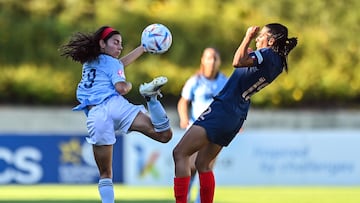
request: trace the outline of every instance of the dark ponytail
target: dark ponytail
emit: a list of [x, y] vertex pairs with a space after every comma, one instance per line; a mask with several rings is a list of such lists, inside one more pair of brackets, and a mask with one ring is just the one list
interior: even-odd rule
[[[120, 34], [118, 31], [114, 30], [108, 26], [103, 26], [93, 33], [84, 33], [78, 32], [72, 35], [68, 43], [60, 47], [61, 56], [68, 58], [72, 58], [71, 59], [82, 64], [88, 61], [96, 60], [101, 53], [99, 42], [102, 38], [106, 42], [112, 35], [116, 34]], [[103, 36], [104, 32], [109, 30], [110, 28], [110, 32], [107, 32], [105, 36]]]
[[275, 40], [274, 45], [273, 43], [272, 49], [280, 55], [283, 59], [283, 63], [285, 71], [288, 71], [287, 58], [287, 57], [290, 52], [297, 44], [297, 38], [293, 37], [294, 38], [288, 38], [288, 29], [284, 25], [277, 23], [272, 23], [264, 26], [268, 28], [271, 35], [269, 38], [274, 38]]
[[284, 52], [284, 55], [287, 56], [290, 52], [297, 44], [297, 38], [293, 37], [294, 38], [288, 38], [286, 41]]

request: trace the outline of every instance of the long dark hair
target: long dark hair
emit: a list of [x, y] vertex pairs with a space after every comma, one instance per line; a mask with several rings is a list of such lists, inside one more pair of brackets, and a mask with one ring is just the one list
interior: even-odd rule
[[[72, 35], [68, 43], [60, 47], [61, 56], [68, 58], [72, 58], [71, 59], [82, 64], [88, 61], [96, 60], [101, 53], [99, 42], [102, 38], [106, 43], [109, 38], [115, 34], [120, 34], [119, 31], [115, 30], [108, 26], [101, 26], [96, 32], [92, 33], [84, 33], [78, 32]], [[106, 31], [111, 31], [107, 33]]]
[[273, 43], [272, 49], [280, 55], [283, 59], [283, 64], [285, 71], [288, 71], [287, 58], [287, 57], [290, 52], [297, 44], [297, 38], [293, 37], [294, 38], [288, 38], [288, 29], [284, 25], [277, 23], [271, 23], [264, 26], [269, 29], [269, 33], [272, 35], [268, 37], [270, 38], [268, 39], [273, 38], [275, 39], [274, 45]]

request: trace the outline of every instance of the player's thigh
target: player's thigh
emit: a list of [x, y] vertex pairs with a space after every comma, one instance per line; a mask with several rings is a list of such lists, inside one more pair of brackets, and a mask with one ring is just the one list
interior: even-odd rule
[[153, 128], [154, 128], [151, 122], [151, 120], [149, 116], [142, 112], [138, 112], [138, 113], [132, 123], [130, 127], [130, 130], [135, 131], [137, 131], [145, 134], [146, 133], [154, 131]]
[[178, 143], [175, 147], [173, 152], [175, 157], [178, 156], [182, 157], [183, 156], [190, 156], [195, 153], [208, 143], [209, 143], [206, 133], [205, 129], [203, 127], [195, 125], [192, 125], [185, 133], [185, 134]]
[[141, 132], [143, 134], [152, 139], [162, 143], [167, 143], [172, 137], [172, 130], [170, 129], [160, 132], [156, 132], [149, 116], [146, 114], [142, 112], [139, 112], [133, 121], [130, 127], [130, 130], [135, 131]]

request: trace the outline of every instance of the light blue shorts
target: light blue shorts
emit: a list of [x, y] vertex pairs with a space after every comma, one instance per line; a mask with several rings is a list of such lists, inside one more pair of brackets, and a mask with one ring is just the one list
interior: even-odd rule
[[120, 135], [124, 135], [129, 132], [129, 128], [140, 111], [146, 113], [147, 111], [143, 105], [135, 105], [131, 103], [126, 99], [122, 96], [114, 96], [110, 98], [102, 103], [91, 108], [88, 114], [87, 121], [88, 137], [86, 137], [87, 142], [91, 144], [100, 145], [112, 145], [116, 142], [115, 133]]

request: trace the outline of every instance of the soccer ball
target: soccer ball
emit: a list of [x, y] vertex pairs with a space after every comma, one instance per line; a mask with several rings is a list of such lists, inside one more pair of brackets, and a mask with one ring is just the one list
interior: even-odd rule
[[172, 35], [169, 29], [165, 26], [161, 24], [157, 23], [153, 24], [151, 24], [146, 27], [143, 31], [141, 37], [141, 42], [143, 47], [145, 48], [146, 52], [157, 54], [161, 54], [167, 51], [170, 47], [172, 43]]

